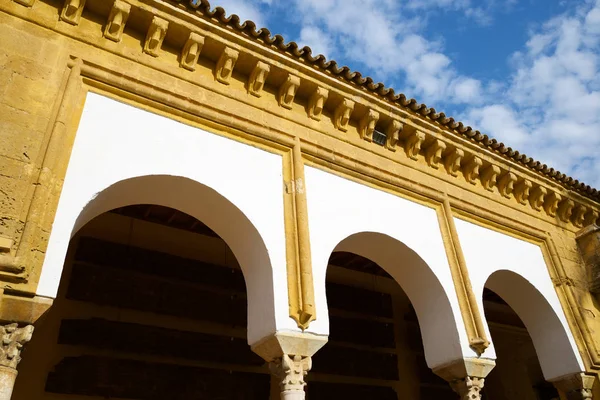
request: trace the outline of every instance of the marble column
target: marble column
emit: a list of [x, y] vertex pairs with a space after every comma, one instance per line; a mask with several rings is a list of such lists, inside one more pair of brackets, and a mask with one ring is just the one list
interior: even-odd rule
[[311, 357], [306, 357], [298, 355], [292, 355], [285, 354], [280, 358], [276, 359], [269, 364], [271, 372], [278, 380], [281, 392], [281, 400], [305, 400], [305, 395], [304, 388], [306, 384], [304, 379], [312, 365], [312, 361]]
[[495, 361], [488, 359], [468, 358], [455, 361], [443, 366], [437, 367], [433, 369], [434, 373], [446, 380], [454, 391], [458, 394], [460, 400], [480, 400], [485, 380], [487, 376], [495, 366]]
[[563, 392], [567, 400], [592, 400], [592, 387], [596, 376], [583, 373], [577, 373], [570, 375], [551, 381], [557, 389]]
[[0, 325], [0, 337], [2, 341], [0, 348], [0, 400], [10, 400], [17, 375], [17, 366], [21, 359], [20, 354], [24, 345], [31, 340], [34, 327], [30, 325], [20, 328], [16, 323], [5, 325]]

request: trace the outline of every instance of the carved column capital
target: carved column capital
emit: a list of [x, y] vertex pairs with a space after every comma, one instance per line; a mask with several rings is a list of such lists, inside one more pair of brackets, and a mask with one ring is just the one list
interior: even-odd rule
[[448, 382], [453, 390], [459, 395], [461, 400], [481, 400], [481, 392], [484, 386], [484, 381], [487, 376], [495, 366], [495, 362], [489, 359], [475, 358], [467, 358], [465, 359], [460, 359], [450, 363], [433, 369], [433, 372]]
[[555, 387], [565, 394], [567, 400], [592, 400], [592, 389], [595, 378], [595, 376], [582, 373], [577, 373], [575, 374], [569, 375], [552, 381]]
[[484, 386], [484, 378], [467, 376], [463, 379], [461, 379], [449, 382], [452, 389], [459, 395], [461, 400], [472, 400], [481, 398], [481, 391]]
[[285, 354], [280, 358], [276, 359], [270, 363], [270, 368], [271, 372], [279, 381], [280, 387], [283, 395], [286, 392], [304, 392], [304, 387], [306, 384], [304, 378], [312, 367], [312, 358], [298, 355], [291, 355]]
[[0, 326], [0, 334], [2, 342], [0, 349], [0, 366], [16, 369], [21, 359], [20, 354], [23, 346], [31, 340], [32, 334], [34, 329], [32, 325], [25, 326], [19, 329], [18, 324], [14, 323], [8, 325]]

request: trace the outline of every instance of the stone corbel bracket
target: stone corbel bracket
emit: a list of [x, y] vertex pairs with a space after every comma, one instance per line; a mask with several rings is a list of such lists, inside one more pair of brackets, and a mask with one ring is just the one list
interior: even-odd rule
[[481, 183], [484, 189], [488, 191], [493, 191], [495, 186], [497, 182], [497, 178], [501, 172], [500, 168], [495, 165], [490, 165], [483, 170], [480, 177]]
[[355, 103], [354, 101], [347, 99], [343, 99], [341, 103], [337, 107], [334, 113], [334, 117], [333, 121], [335, 128], [343, 132], [347, 131], [351, 115], [354, 109]]
[[373, 142], [373, 133], [375, 129], [377, 123], [379, 119], [379, 112], [369, 109], [365, 115], [361, 120], [359, 124], [359, 131], [361, 138], [369, 142]]
[[324, 107], [329, 95], [329, 91], [321, 87], [317, 87], [309, 99], [308, 106], [308, 115], [312, 120], [320, 121], [324, 108]]
[[72, 25], [78, 25], [81, 19], [82, 14], [85, 6], [86, 0], [65, 0], [60, 16], [61, 20], [68, 23]]
[[544, 206], [548, 192], [547, 189], [541, 186], [537, 186], [531, 190], [530, 195], [529, 201], [533, 209], [537, 211], [541, 211]]
[[562, 201], [562, 196], [557, 193], [553, 191], [546, 195], [545, 197], [544, 204], [544, 208], [547, 214], [551, 217], [556, 217], [556, 215], [558, 208], [559, 203]]
[[278, 95], [278, 100], [280, 106], [287, 109], [291, 109], [295, 98], [296, 93], [300, 85], [300, 78], [295, 75], [289, 74], [286, 80], [281, 86]]
[[252, 95], [257, 97], [261, 97], [264, 86], [266, 82], [267, 77], [270, 71], [270, 66], [264, 62], [258, 61], [251, 74], [248, 81], [248, 92]]
[[572, 217], [572, 221], [575, 226], [581, 228], [584, 226], [588, 210], [586, 206], [581, 205], [577, 205], [574, 209]]
[[199, 34], [191, 31], [182, 51], [180, 62], [181, 67], [190, 71], [194, 71], [203, 47], [205, 38]]
[[115, 42], [120, 42], [125, 26], [131, 10], [131, 5], [120, 0], [116, 0], [114, 3], [112, 8], [104, 30], [104, 37]]
[[514, 196], [518, 203], [522, 205], [526, 205], [530, 196], [530, 192], [533, 185], [528, 179], [523, 179], [517, 183], [514, 187]]
[[461, 167], [461, 163], [464, 158], [464, 154], [465, 154], [463, 150], [458, 148], [452, 148], [445, 157], [444, 165], [445, 165], [447, 171], [451, 176], [456, 177], [458, 176]]
[[386, 140], [385, 147], [389, 150], [395, 152], [400, 139], [400, 135], [403, 130], [403, 125], [399, 120], [392, 119], [388, 126], [386, 130]]
[[569, 222], [571, 218], [575, 204], [572, 200], [568, 199], [565, 199], [559, 203], [557, 210], [557, 214], [560, 220], [564, 222]]
[[143, 49], [144, 53], [148, 54], [154, 57], [158, 57], [164, 39], [169, 25], [168, 21], [161, 18], [155, 16], [152, 20], [146, 36]]
[[414, 160], [418, 160], [418, 158], [422, 145], [425, 140], [426, 136], [423, 132], [417, 130], [410, 134], [408, 136], [405, 141], [405, 150], [406, 154], [410, 159]]
[[238, 51], [228, 47], [226, 47], [223, 51], [216, 65], [215, 70], [215, 79], [222, 84], [229, 85], [229, 81], [233, 73], [234, 68], [236, 63], [239, 56], [239, 52]]
[[480, 169], [483, 164], [482, 160], [479, 157], [473, 156], [464, 164], [463, 169], [463, 173], [466, 181], [474, 185], [476, 185], [478, 178], [480, 174]]
[[514, 190], [514, 186], [517, 180], [517, 178], [515, 174], [511, 172], [508, 172], [501, 176], [498, 182], [498, 188], [501, 195], [506, 198], [510, 198]]
[[425, 151], [425, 158], [427, 163], [431, 168], [438, 169], [441, 161], [442, 160], [442, 156], [447, 146], [446, 143], [438, 139], [434, 139], [427, 147]]

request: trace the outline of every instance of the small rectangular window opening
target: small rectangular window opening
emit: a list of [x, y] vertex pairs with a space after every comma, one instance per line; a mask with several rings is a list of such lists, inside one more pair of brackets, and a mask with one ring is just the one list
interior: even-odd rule
[[374, 130], [373, 135], [373, 142], [379, 145], [384, 146], [386, 142], [387, 138], [386, 134], [378, 130]]

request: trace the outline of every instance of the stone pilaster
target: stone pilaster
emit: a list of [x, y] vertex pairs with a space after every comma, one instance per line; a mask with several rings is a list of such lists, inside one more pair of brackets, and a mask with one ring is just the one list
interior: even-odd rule
[[551, 381], [557, 389], [563, 392], [567, 400], [592, 400], [592, 389], [595, 378], [595, 376], [582, 373], [578, 373], [570, 375]]
[[488, 359], [469, 358], [457, 360], [453, 362], [433, 369], [433, 372], [447, 381], [455, 392], [459, 395], [461, 400], [477, 400], [481, 399], [481, 393], [484, 386], [484, 381], [487, 376], [495, 366], [495, 361]]
[[17, 323], [0, 326], [0, 336], [1, 340], [0, 353], [0, 400], [10, 400], [17, 374], [17, 366], [21, 359], [21, 351], [24, 345], [31, 340], [33, 330], [33, 326], [29, 325], [19, 328]]

